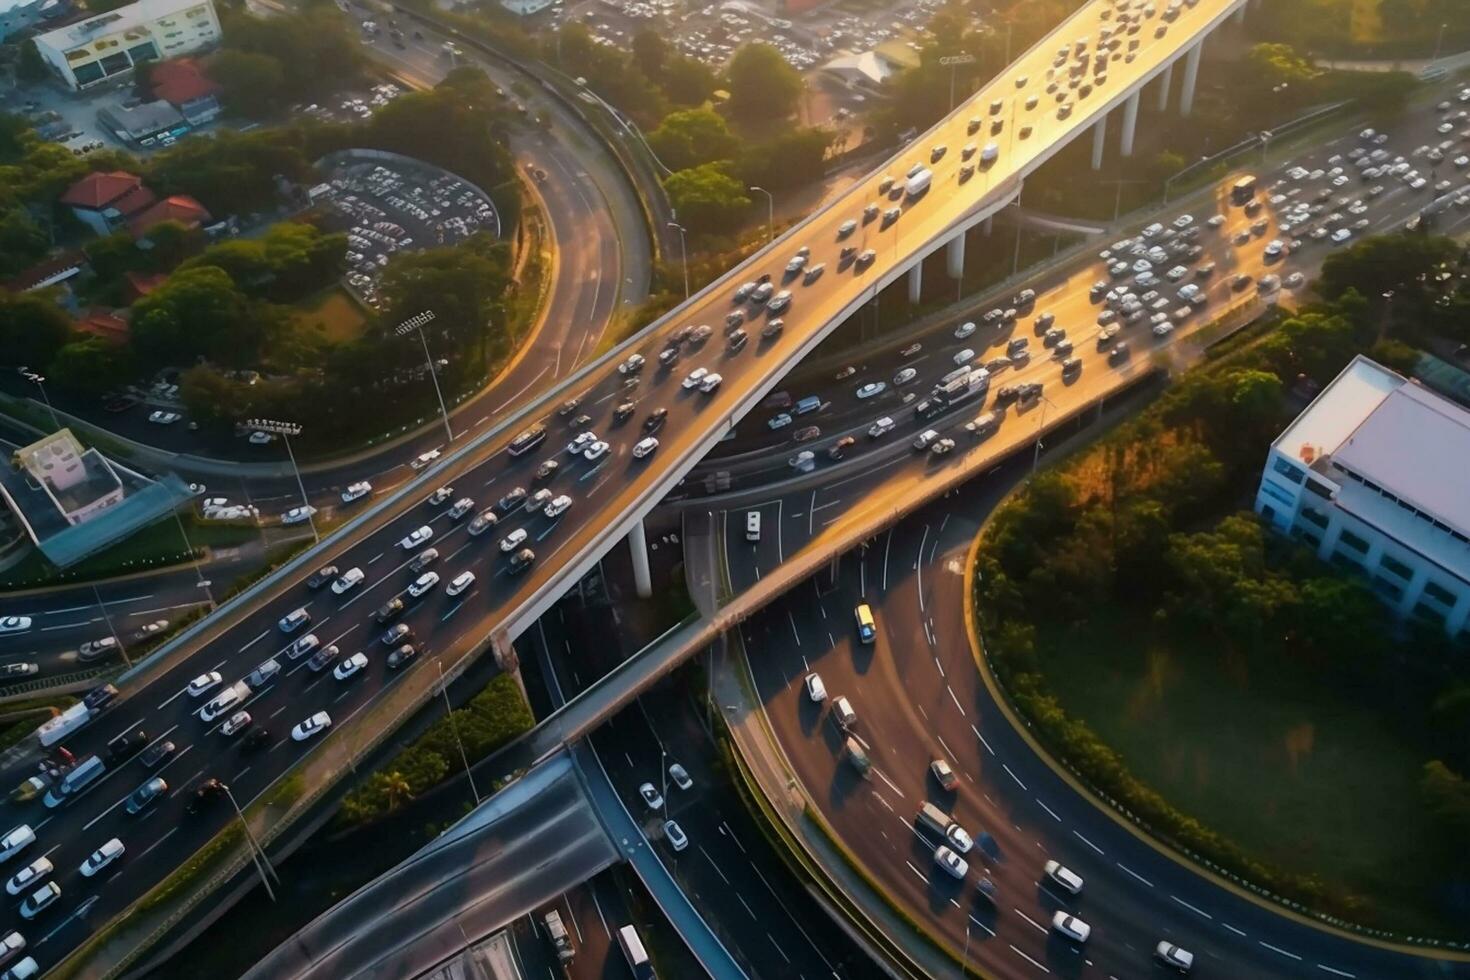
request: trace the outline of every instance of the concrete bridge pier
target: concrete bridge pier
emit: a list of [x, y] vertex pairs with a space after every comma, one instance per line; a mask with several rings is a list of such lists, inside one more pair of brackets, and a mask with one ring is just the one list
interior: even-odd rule
[[648, 598], [652, 596], [651, 574], [648, 556], [648, 550], [644, 525], [640, 519], [632, 528], [628, 537], [634, 572], [636, 593], [641, 598]]
[[908, 270], [908, 299], [911, 304], [919, 304], [921, 296], [923, 267], [921, 259]]
[[1122, 157], [1132, 157], [1140, 99], [1140, 91], [1135, 91], [1124, 104], [1120, 150]]
[[1157, 107], [1160, 112], [1167, 110], [1174, 66], [1171, 62], [1159, 77], [1158, 103]]
[[950, 278], [957, 280], [962, 277], [965, 262], [966, 232], [962, 230], [951, 239], [947, 244], [946, 256], [947, 260], [947, 273]]
[[1094, 125], [1091, 164], [1092, 170], [1099, 171], [1102, 167], [1107, 131], [1107, 115], [1102, 115]]
[[1180, 101], [1180, 113], [1184, 118], [1191, 115], [1204, 38], [1201, 38], [1187, 53], [1185, 61], [1185, 68]]

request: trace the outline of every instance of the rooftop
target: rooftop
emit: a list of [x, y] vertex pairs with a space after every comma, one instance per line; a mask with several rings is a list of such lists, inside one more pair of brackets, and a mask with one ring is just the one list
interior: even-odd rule
[[37, 36], [37, 42], [62, 51], [89, 43], [94, 39], [141, 26], [159, 18], [208, 0], [137, 0], [137, 2], [75, 22]]
[[59, 198], [60, 203], [67, 206], [100, 210], [110, 205], [130, 192], [142, 188], [142, 177], [124, 171], [102, 172], [91, 172], [75, 182]]
[[136, 216], [130, 223], [130, 229], [135, 237], [143, 235], [151, 228], [160, 223], [167, 221], [175, 221], [192, 228], [207, 222], [212, 218], [209, 212], [195, 199], [187, 195], [174, 195], [158, 201], [146, 210]]
[[137, 139], [148, 136], [163, 130], [186, 125], [185, 121], [176, 108], [164, 100], [156, 100], [130, 108], [111, 106], [101, 109], [98, 114], [100, 121], [109, 128], [121, 130], [126, 138]]
[[1364, 419], [1372, 413], [1390, 392], [1407, 383], [1407, 379], [1360, 355], [1350, 363], [1275, 440], [1274, 447], [1282, 453], [1310, 465], [1319, 458], [1334, 453]]
[[193, 58], [178, 58], [156, 64], [151, 70], [150, 78], [155, 98], [166, 101], [176, 107], [218, 93], [220, 86], [206, 75]]

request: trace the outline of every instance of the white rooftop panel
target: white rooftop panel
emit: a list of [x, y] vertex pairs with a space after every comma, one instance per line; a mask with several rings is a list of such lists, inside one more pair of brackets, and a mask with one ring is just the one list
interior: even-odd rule
[[1357, 357], [1339, 374], [1277, 439], [1275, 445], [1283, 453], [1309, 464], [1324, 455], [1333, 454], [1348, 437], [1379, 405], [1388, 394], [1407, 383], [1403, 377], [1365, 358]]

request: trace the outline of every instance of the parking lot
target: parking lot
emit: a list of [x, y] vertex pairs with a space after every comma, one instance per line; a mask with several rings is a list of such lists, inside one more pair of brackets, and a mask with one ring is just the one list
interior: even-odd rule
[[453, 245], [482, 230], [499, 237], [499, 218], [490, 200], [482, 191], [449, 172], [404, 158], [390, 159], [385, 155], [349, 151], [322, 163], [327, 176], [312, 192], [315, 202], [333, 212], [327, 225], [348, 235], [346, 286], [373, 308], [380, 306], [376, 281], [392, 255], [400, 251]]

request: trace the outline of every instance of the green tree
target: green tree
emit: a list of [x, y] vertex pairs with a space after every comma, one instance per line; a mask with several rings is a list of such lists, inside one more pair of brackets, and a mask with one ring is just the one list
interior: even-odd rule
[[79, 396], [95, 399], [107, 392], [112, 391], [136, 377], [135, 363], [129, 350], [95, 336], [89, 336], [64, 345], [51, 360], [46, 372], [49, 382], [57, 387]]
[[134, 347], [148, 365], [182, 364], [201, 356], [237, 367], [255, 366], [270, 325], [259, 308], [254, 308], [225, 272], [213, 266], [179, 271], [134, 305], [131, 330]]
[[238, 287], [249, 295], [286, 303], [297, 300], [330, 284], [340, 272], [346, 249], [345, 235], [324, 234], [314, 226], [296, 222], [281, 222], [271, 226], [260, 237], [231, 239], [212, 245], [180, 266], [180, 270], [212, 266], [224, 270]]
[[1453, 238], [1400, 233], [1396, 234], [1370, 236], [1329, 254], [1324, 261], [1317, 289], [1327, 299], [1335, 299], [1351, 288], [1371, 299], [1393, 291], [1396, 301], [1409, 301], [1428, 292], [1438, 296], [1436, 272], [1457, 262], [1463, 249]]
[[719, 160], [732, 160], [739, 149], [739, 141], [729, 130], [722, 116], [707, 109], [691, 109], [669, 113], [657, 129], [648, 134], [648, 140], [658, 158], [669, 168], [676, 171]]
[[718, 81], [714, 72], [700, 60], [677, 54], [666, 65], [659, 84], [668, 100], [675, 105], [690, 106], [703, 104], [718, 87]]
[[46, 366], [71, 336], [72, 322], [68, 314], [43, 292], [11, 293], [0, 291], [0, 363], [32, 366], [39, 369]]
[[221, 85], [223, 103], [230, 111], [249, 118], [263, 118], [280, 108], [282, 94], [285, 88], [285, 73], [280, 61], [271, 55], [224, 49], [208, 61], [207, 71], [210, 77]]
[[227, 51], [270, 56], [280, 67], [284, 76], [280, 95], [287, 101], [301, 100], [330, 93], [355, 84], [362, 76], [366, 61], [352, 23], [334, 5], [318, 4], [301, 11], [260, 18], [244, 13], [231, 13], [222, 17], [224, 44]]
[[[1461, 775], [1453, 771], [1441, 761], [1435, 760], [1424, 764], [1420, 786], [1427, 809], [1448, 836], [1459, 841], [1462, 845], [1465, 838], [1470, 835], [1470, 786]], [[1462, 864], [1466, 863], [1463, 847], [1460, 847], [1460, 860]]]
[[797, 188], [820, 178], [825, 168], [825, 155], [833, 139], [831, 131], [815, 128], [794, 128], [781, 133], [766, 141], [751, 146], [742, 154], [738, 164], [738, 173], [745, 182], [774, 190]]
[[33, 129], [29, 120], [20, 115], [7, 112], [0, 112], [0, 164], [13, 164], [22, 160], [27, 144], [27, 137], [34, 138]]
[[193, 196], [215, 215], [239, 214], [269, 209], [277, 202], [276, 176], [304, 182], [311, 174], [311, 163], [304, 151], [301, 133], [290, 129], [236, 133], [222, 129], [208, 139], [186, 139], [156, 155], [149, 169], [149, 183], [162, 193], [181, 193]]
[[742, 184], [729, 175], [722, 163], [716, 162], [676, 172], [665, 179], [664, 186], [681, 222], [692, 231], [699, 233], [732, 232], [752, 204]]
[[1462, 684], [1445, 692], [1435, 699], [1431, 708], [1431, 721], [1437, 744], [1441, 746], [1445, 757], [1461, 772], [1470, 767], [1470, 684]]
[[21, 42], [17, 68], [17, 76], [22, 81], [30, 83], [44, 82], [51, 77], [49, 68], [39, 52], [33, 39], [27, 39]]
[[734, 54], [727, 72], [731, 111], [736, 118], [748, 123], [784, 119], [794, 113], [803, 88], [801, 76], [784, 58], [776, 48], [760, 42], [752, 42], [744, 45]]
[[0, 212], [0, 276], [12, 275], [34, 264], [44, 256], [49, 246], [49, 236], [33, 219], [23, 207], [13, 207]]

